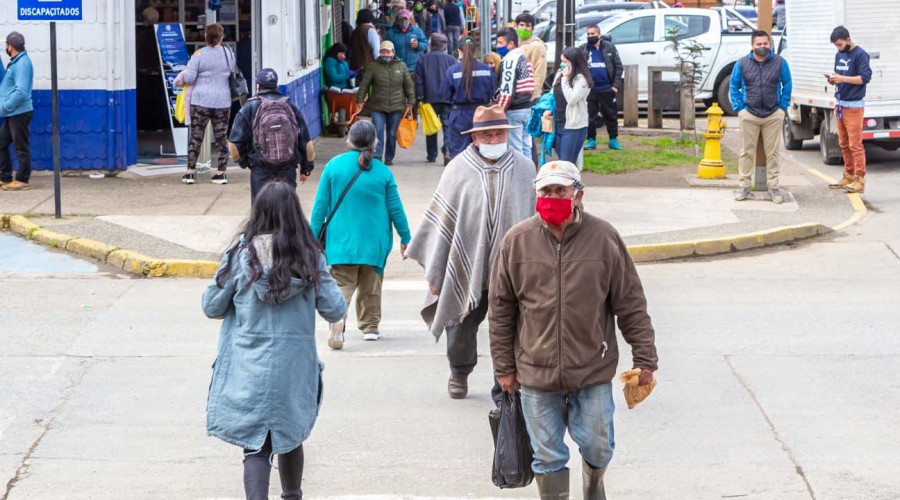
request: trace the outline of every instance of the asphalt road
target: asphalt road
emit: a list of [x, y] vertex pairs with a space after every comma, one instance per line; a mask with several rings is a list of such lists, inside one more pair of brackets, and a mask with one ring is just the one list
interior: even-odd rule
[[[612, 499], [694, 499], [717, 498], [800, 499], [896, 499], [900, 484], [896, 469], [900, 456], [900, 383], [893, 374], [900, 360], [900, 251], [900, 154], [873, 154], [865, 199], [871, 210], [866, 220], [843, 233], [799, 246], [722, 258], [639, 266], [654, 321], [660, 355], [659, 386], [647, 402], [627, 411], [617, 386], [617, 452], [607, 475], [607, 491]], [[100, 271], [83, 275], [2, 275], [0, 283], [5, 301], [0, 359], [0, 499], [241, 499], [241, 450], [205, 435], [204, 406], [219, 323], [204, 318], [198, 307], [204, 280], [126, 280]], [[387, 281], [382, 341], [364, 344], [352, 330], [345, 351], [331, 352], [325, 346], [325, 324], [320, 324], [320, 354], [326, 366], [325, 403], [306, 450], [305, 492], [308, 498], [537, 497], [535, 485], [522, 490], [498, 490], [490, 484], [491, 443], [487, 422], [490, 380], [485, 328], [481, 333], [481, 353], [468, 400], [452, 401], [446, 395], [447, 366], [442, 346], [427, 335], [416, 311], [425, 288], [419, 281]], [[816, 148], [795, 155], [815, 167]], [[578, 487], [578, 460], [571, 460], [573, 489]], [[816, 167], [837, 178], [840, 167]], [[619, 371], [631, 368], [624, 351]], [[272, 498], [277, 497], [277, 477], [273, 474]]]

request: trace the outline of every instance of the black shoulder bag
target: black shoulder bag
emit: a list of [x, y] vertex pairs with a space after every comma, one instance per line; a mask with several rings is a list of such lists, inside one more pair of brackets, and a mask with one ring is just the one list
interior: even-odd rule
[[325, 219], [317, 237], [320, 244], [323, 250], [325, 249], [326, 233], [328, 225], [338, 209], [349, 190], [364, 170], [360, 168], [345, 188], [339, 197], [335, 205], [329, 214]]
[[[233, 102], [235, 100], [242, 99], [249, 94], [247, 82], [242, 73], [235, 63], [231, 69], [229, 75], [229, 88]], [[230, 65], [229, 50], [224, 46], [222, 46], [224, 54], [225, 52], [226, 64]]]

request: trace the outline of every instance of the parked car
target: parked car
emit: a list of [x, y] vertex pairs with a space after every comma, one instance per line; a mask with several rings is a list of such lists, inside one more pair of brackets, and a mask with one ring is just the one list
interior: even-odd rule
[[[557, 10], [557, 0], [544, 0], [530, 13], [535, 17], [536, 21], [555, 21]], [[576, 14], [579, 8], [591, 5], [595, 6], [612, 4], [621, 5], [626, 4], [626, 0], [575, 0]]]
[[[746, 19], [740, 30], [730, 25], [727, 10], [681, 8], [677, 9], [642, 9], [621, 13], [598, 24], [603, 35], [610, 37], [615, 44], [624, 65], [639, 65], [638, 90], [639, 100], [647, 101], [649, 66], [675, 66], [677, 61], [669, 40], [672, 30], [678, 32], [681, 38], [695, 40], [704, 46], [703, 55], [699, 62], [706, 68], [702, 82], [696, 92], [696, 99], [710, 103], [716, 100], [726, 113], [733, 114], [729, 97], [729, 78], [735, 63], [750, 51], [750, 34], [756, 27]], [[548, 74], [555, 68], [555, 42], [547, 44]], [[586, 36], [582, 34], [574, 40], [577, 46], [586, 43]], [[663, 75], [663, 80], [674, 80], [678, 76], [673, 73]], [[776, 34], [775, 43], [779, 40]]]
[[[584, 36], [588, 27], [599, 24], [608, 19], [624, 12], [628, 12], [630, 9], [605, 9], [605, 10], [583, 14], [579, 14], [576, 18], [576, 24], [575, 39]], [[540, 22], [534, 29], [532, 34], [537, 36], [546, 43], [549, 44], [547, 48], [549, 56], [551, 50], [555, 49], [556, 23], [551, 20]], [[616, 4], [619, 5], [633, 5], [631, 4]]]

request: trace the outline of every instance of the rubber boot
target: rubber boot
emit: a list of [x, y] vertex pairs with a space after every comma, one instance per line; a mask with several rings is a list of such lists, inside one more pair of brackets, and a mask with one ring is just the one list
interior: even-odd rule
[[606, 467], [598, 469], [594, 468], [582, 459], [583, 496], [584, 500], [606, 500], [604, 484], [604, 478]]
[[537, 483], [539, 494], [541, 500], [568, 500], [569, 496], [569, 469], [565, 468], [557, 472], [546, 474], [536, 474], [535, 477]]
[[862, 176], [856, 176], [854, 181], [848, 185], [844, 186], [844, 190], [849, 193], [864, 193], [865, 185], [865, 178]]
[[850, 175], [845, 172], [843, 175], [842, 179], [833, 184], [829, 184], [829, 187], [833, 189], [842, 189], [846, 186], [852, 183], [856, 180], [856, 176]]

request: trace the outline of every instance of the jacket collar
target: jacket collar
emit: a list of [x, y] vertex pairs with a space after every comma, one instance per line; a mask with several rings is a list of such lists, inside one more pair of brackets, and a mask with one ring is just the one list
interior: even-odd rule
[[15, 57], [11, 58], [9, 63], [7, 66], [7, 68], [13, 64], [19, 61], [22, 57], [27, 55], [27, 51], [23, 51], [19, 53], [18, 53]]

